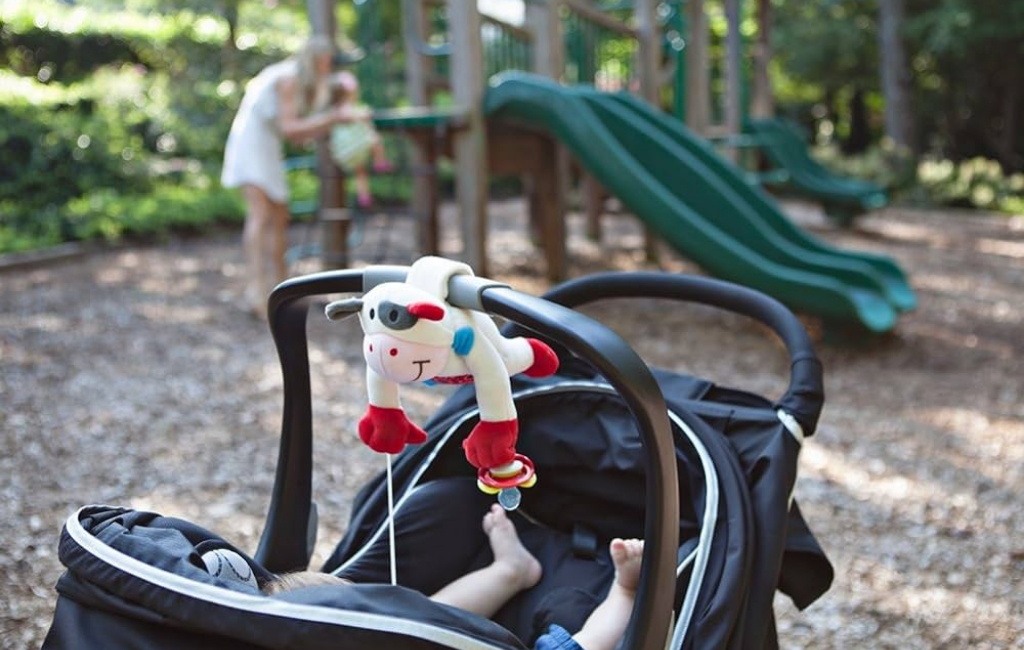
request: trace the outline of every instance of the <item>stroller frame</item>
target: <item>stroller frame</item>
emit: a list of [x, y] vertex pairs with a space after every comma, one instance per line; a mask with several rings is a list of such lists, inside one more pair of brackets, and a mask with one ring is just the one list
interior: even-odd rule
[[[515, 291], [504, 284], [478, 277], [457, 276], [450, 281], [448, 300], [452, 305], [499, 315], [515, 324], [540, 333], [593, 365], [609, 383], [601, 389], [617, 391], [637, 422], [641, 442], [647, 453], [643, 567], [634, 608], [621, 647], [648, 650], [663, 649], [671, 629], [677, 563], [678, 531], [673, 522], [679, 510], [678, 477], [670, 418], [686, 432], [698, 416], [685, 412], [669, 413], [664, 398], [648, 366], [616, 333], [570, 308], [600, 299], [627, 297], [663, 298], [701, 303], [746, 315], [769, 327], [782, 339], [791, 360], [790, 385], [777, 404], [780, 419], [798, 440], [813, 433], [823, 400], [821, 369], [805, 330], [792, 313], [776, 300], [736, 285], [706, 278], [648, 273], [610, 273], [590, 276], [561, 285], [541, 298]], [[366, 292], [381, 283], [405, 281], [408, 267], [376, 266], [360, 270], [332, 271], [295, 278], [279, 285], [269, 298], [270, 327], [279, 355], [284, 377], [284, 413], [277, 469], [266, 525], [254, 558], [269, 570], [276, 572], [306, 568], [311, 557], [317, 528], [317, 513], [312, 498], [312, 411], [306, 323], [313, 297], [329, 294]]]

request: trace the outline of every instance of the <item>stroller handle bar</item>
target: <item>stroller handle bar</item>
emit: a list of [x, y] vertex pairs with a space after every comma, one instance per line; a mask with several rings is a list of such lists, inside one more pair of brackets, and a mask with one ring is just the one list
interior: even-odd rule
[[[448, 301], [455, 306], [494, 313], [547, 337], [593, 364], [619, 393], [637, 421], [642, 443], [647, 450], [645, 544], [641, 577], [636, 600], [622, 647], [636, 650], [662, 650], [670, 633], [675, 581], [679, 502], [675, 449], [664, 397], [646, 364], [618, 335], [590, 318], [558, 304], [519, 292], [480, 277], [456, 276], [450, 280]], [[269, 323], [282, 366], [284, 386], [283, 420], [275, 482], [265, 528], [254, 559], [274, 572], [306, 568], [311, 557], [317, 519], [312, 502], [312, 414], [306, 321], [314, 295], [363, 292], [384, 281], [403, 281], [408, 268], [378, 266], [360, 270], [331, 271], [289, 279], [275, 288], [268, 301]]]
[[788, 389], [775, 405], [794, 417], [807, 436], [813, 435], [824, 400], [822, 366], [814, 352], [812, 343], [804, 327], [791, 311], [777, 300], [757, 291], [728, 282], [697, 276], [645, 272], [595, 274], [563, 283], [544, 295], [544, 299], [572, 308], [604, 299], [619, 298], [659, 298], [700, 303], [747, 316], [767, 326], [782, 340], [790, 360], [790, 375]]

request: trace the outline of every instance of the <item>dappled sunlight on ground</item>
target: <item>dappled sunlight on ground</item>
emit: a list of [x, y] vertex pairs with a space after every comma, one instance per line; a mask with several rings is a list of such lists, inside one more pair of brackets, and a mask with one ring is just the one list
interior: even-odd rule
[[1024, 259], [1024, 242], [1018, 242], [988, 239], [989, 238], [982, 238], [977, 241], [976, 250], [981, 253], [1001, 256], [1016, 259]]

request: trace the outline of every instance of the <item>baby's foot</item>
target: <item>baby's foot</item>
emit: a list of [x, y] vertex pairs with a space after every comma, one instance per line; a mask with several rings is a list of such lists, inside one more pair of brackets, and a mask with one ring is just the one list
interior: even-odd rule
[[610, 543], [610, 554], [615, 567], [615, 581], [620, 587], [634, 593], [639, 585], [641, 565], [644, 544], [642, 540], [632, 539], [624, 540], [617, 538]]
[[514, 525], [500, 506], [493, 503], [490, 511], [484, 516], [482, 526], [485, 533], [488, 537], [494, 557], [494, 564], [507, 570], [511, 579], [516, 581], [520, 590], [527, 589], [533, 586], [540, 580], [542, 568], [539, 562], [521, 543]]

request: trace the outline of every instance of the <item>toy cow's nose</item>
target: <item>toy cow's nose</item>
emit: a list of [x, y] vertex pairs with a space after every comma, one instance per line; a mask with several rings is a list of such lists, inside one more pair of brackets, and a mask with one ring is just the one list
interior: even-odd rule
[[378, 314], [382, 324], [389, 329], [397, 331], [412, 328], [420, 318], [435, 321], [440, 320], [443, 316], [444, 312], [441, 307], [427, 303], [415, 303], [405, 306], [389, 301], [384, 300], [378, 306]]
[[383, 301], [379, 304], [378, 313], [382, 324], [392, 330], [405, 330], [414, 326], [419, 319], [410, 313], [406, 307], [390, 301]]

